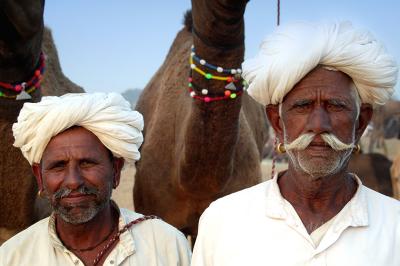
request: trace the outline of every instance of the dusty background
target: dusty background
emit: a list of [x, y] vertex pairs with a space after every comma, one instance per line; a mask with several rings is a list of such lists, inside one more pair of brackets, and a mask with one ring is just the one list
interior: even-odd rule
[[[117, 202], [119, 206], [127, 209], [134, 210], [133, 199], [133, 194], [132, 196], [134, 181], [135, 171], [135, 167], [125, 167], [122, 172], [122, 176], [120, 184], [118, 188], [115, 191], [114, 189], [112, 198]], [[400, 154], [400, 140], [394, 139], [385, 140], [386, 147], [388, 151], [388, 158], [393, 161], [396, 155]], [[261, 162], [263, 180], [267, 180], [270, 178], [271, 172], [272, 161], [267, 159]], [[365, 137], [361, 143], [362, 149], [367, 150], [369, 139]], [[276, 167], [278, 171], [286, 169], [287, 165], [283, 163], [277, 163]], [[375, 152], [379, 153], [383, 153], [383, 148], [375, 149]]]
[[[121, 182], [117, 189], [113, 191], [112, 197], [117, 203], [121, 207], [129, 209], [134, 211], [133, 198], [133, 194], [132, 196], [134, 182], [135, 168], [133, 167], [125, 167], [122, 172]], [[261, 162], [262, 171], [262, 175], [264, 180], [270, 179], [271, 171], [271, 160], [265, 160]], [[277, 164], [278, 171], [286, 169], [286, 164]]]

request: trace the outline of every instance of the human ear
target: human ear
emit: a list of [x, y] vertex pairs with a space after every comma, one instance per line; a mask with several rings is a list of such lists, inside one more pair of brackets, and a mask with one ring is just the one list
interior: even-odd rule
[[120, 182], [121, 174], [122, 169], [124, 165], [124, 161], [125, 162], [123, 158], [120, 158], [114, 157], [113, 162], [113, 169], [114, 173], [113, 178], [113, 187], [114, 189], [117, 188]]
[[32, 170], [32, 171], [36, 179], [38, 185], [39, 191], [44, 190], [43, 183], [42, 175], [41, 170], [41, 166], [39, 165], [41, 164], [35, 163], [31, 166]]
[[283, 132], [280, 115], [279, 114], [279, 105], [267, 105], [266, 108], [266, 114], [270, 123], [270, 124], [274, 130], [275, 133], [278, 138], [279, 138], [280, 142], [283, 142]]
[[357, 123], [355, 131], [355, 138], [356, 142], [358, 142], [362, 135], [372, 118], [373, 113], [373, 109], [371, 105], [372, 104], [363, 103], [360, 107], [360, 112]]

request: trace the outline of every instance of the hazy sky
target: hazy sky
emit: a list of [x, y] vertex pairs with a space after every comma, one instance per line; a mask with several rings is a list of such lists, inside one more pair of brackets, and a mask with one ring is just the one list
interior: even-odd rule
[[[66, 1], [54, 0], [46, 0], [45, 15], [45, 22], [52, 30], [58, 50], [63, 71], [71, 80], [83, 87], [87, 92], [100, 91], [116, 91], [121, 92], [129, 88], [143, 88], [154, 74], [163, 61], [176, 34], [182, 28], [183, 13], [190, 8], [190, 0], [157, 1], [153, 0], [142, 1], [132, 0], [70, 0]], [[337, 0], [333, 1], [323, 0], [281, 0], [281, 24], [296, 20], [348, 19], [356, 25], [371, 30], [376, 37], [384, 42], [389, 52], [393, 54], [400, 64], [400, 29], [399, 25], [400, 9], [400, 1], [394, 0]], [[246, 58], [255, 55], [262, 39], [276, 27], [276, 0], [253, 0], [248, 3], [245, 15], [246, 35]], [[397, 85], [396, 97], [400, 98], [400, 86]]]

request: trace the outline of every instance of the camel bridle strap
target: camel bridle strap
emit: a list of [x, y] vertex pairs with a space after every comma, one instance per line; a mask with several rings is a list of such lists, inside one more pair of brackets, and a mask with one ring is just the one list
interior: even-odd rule
[[[14, 83], [0, 82], [0, 89], [2, 89], [0, 92], [0, 97], [9, 99], [24, 100], [30, 99], [32, 98], [30, 94], [34, 92], [35, 90], [40, 89], [41, 83], [45, 69], [45, 56], [43, 52], [40, 53], [38, 65], [34, 71], [33, 76], [29, 80], [22, 82], [18, 83]], [[5, 91], [12, 91], [12, 94], [5, 93]]]

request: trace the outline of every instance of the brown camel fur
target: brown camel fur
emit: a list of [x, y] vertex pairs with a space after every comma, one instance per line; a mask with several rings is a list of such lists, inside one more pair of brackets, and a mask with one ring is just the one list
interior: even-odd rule
[[386, 156], [387, 154], [387, 148], [384, 141], [387, 138], [400, 138], [400, 101], [390, 100], [385, 105], [379, 106], [375, 109], [372, 121], [373, 129], [370, 136], [370, 141], [368, 151], [369, 153], [373, 152], [377, 148], [382, 148]]
[[[268, 130], [264, 108], [249, 97], [246, 93], [234, 100], [226, 100], [207, 103], [191, 98], [188, 91], [189, 58], [191, 45], [194, 44], [198, 55], [212, 64], [228, 68], [239, 68], [243, 59], [244, 47], [244, 28], [243, 15], [247, 0], [220, 0], [216, 1], [192, 0], [192, 14], [186, 14], [186, 25], [177, 35], [163, 64], [145, 88], [135, 108], [144, 115], [145, 126], [144, 133], [144, 143], [141, 148], [141, 160], [137, 163], [134, 190], [134, 204], [137, 211], [146, 214], [155, 214], [187, 234], [196, 235], [199, 217], [210, 202], [222, 196], [256, 184], [261, 181], [260, 163], [262, 148], [268, 137]], [[207, 82], [203, 77], [194, 72], [192, 81], [202, 87], [207, 87], [210, 93], [220, 93], [224, 91], [225, 82], [211, 80]], [[191, 34], [193, 25], [197, 34]], [[207, 71], [214, 74], [219, 73]]]
[[392, 162], [383, 155], [376, 153], [370, 153], [366, 154], [353, 154], [349, 162], [348, 171], [356, 174], [362, 181], [364, 185], [385, 195], [392, 197], [393, 193], [390, 171], [391, 166]]
[[[1, 2], [0, 21], [0, 75], [0, 81], [11, 83], [20, 83], [29, 79], [32, 75], [38, 63], [40, 53], [42, 49], [47, 56], [46, 69], [43, 79], [41, 90], [36, 90], [32, 95], [31, 101], [35, 102], [39, 101], [42, 95], [59, 95], [69, 92], [82, 92], [83, 90], [71, 82], [63, 75], [58, 61], [58, 57], [50, 31], [44, 29], [43, 18], [44, 1], [34, 0], [9, 0]], [[0, 182], [0, 244], [18, 232], [22, 230], [47, 213], [47, 205], [40, 201], [36, 202], [36, 206], [41, 206], [35, 212], [35, 203], [37, 192], [36, 183], [31, 172], [31, 168], [19, 149], [12, 147], [14, 140], [11, 127], [16, 120], [20, 110], [25, 101], [19, 101], [0, 97]], [[12, 94], [12, 92], [4, 89], [0, 89], [3, 93]]]
[[400, 152], [395, 158], [392, 165], [391, 169], [391, 175], [393, 191], [393, 197], [399, 200], [400, 200]]

